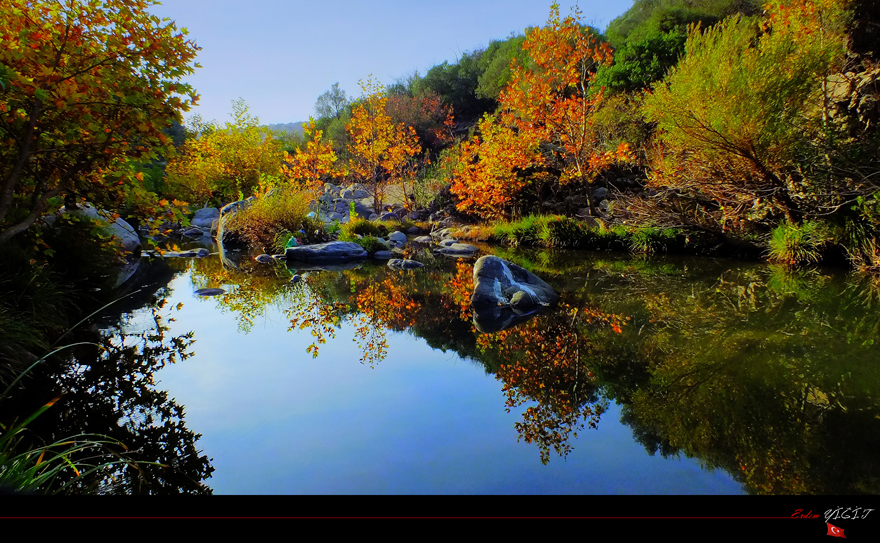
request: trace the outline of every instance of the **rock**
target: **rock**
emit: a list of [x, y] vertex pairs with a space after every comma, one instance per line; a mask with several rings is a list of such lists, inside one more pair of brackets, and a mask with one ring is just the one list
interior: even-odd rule
[[417, 226], [414, 226], [407, 229], [407, 233], [411, 235], [416, 235], [420, 234], [424, 231], [423, 230]]
[[90, 204], [87, 204], [83, 207], [70, 212], [76, 215], [83, 216], [96, 221], [104, 227], [107, 233], [111, 234], [115, 237], [123, 251], [127, 252], [136, 253], [141, 247], [140, 239], [136, 230], [126, 221], [118, 217], [112, 224], [109, 219], [100, 214], [96, 208]]
[[273, 263], [275, 261], [271, 255], [265, 254], [261, 254], [256, 257], [255, 260], [260, 263], [267, 264]]
[[291, 285], [292, 284], [295, 284], [301, 281], [302, 279], [302, 277], [300, 275], [296, 274], [294, 274], [290, 280]]
[[405, 245], [407, 241], [407, 238], [405, 233], [399, 231], [395, 231], [388, 235], [388, 239], [389, 241], [399, 245]]
[[417, 261], [405, 259], [393, 259], [388, 261], [388, 267], [397, 270], [410, 270], [419, 268], [424, 267], [423, 263]]
[[449, 247], [455, 244], [459, 244], [458, 240], [451, 238], [445, 238], [447, 239], [442, 239], [438, 244], [442, 247]]
[[205, 288], [201, 289], [195, 290], [195, 294], [201, 296], [215, 296], [225, 294], [225, 290], [221, 288]]
[[430, 244], [433, 242], [433, 238], [430, 236], [420, 236], [412, 240], [418, 243], [425, 244]]
[[450, 245], [434, 251], [440, 254], [452, 256], [470, 256], [479, 252], [478, 248], [472, 245], [463, 243], [453, 243]]
[[593, 195], [593, 202], [597, 202], [605, 198], [608, 193], [607, 189], [603, 187], [599, 187], [594, 190]]
[[347, 199], [351, 200], [356, 199], [361, 199], [369, 197], [369, 193], [365, 190], [360, 188], [355, 188], [354, 186], [350, 186], [342, 191], [340, 195], [343, 199]]
[[182, 232], [186, 237], [197, 238], [204, 236], [205, 232], [201, 228], [197, 227], [191, 227]]
[[392, 221], [396, 222], [400, 221], [400, 217], [396, 214], [392, 212], [388, 212], [383, 214], [377, 219], [382, 222]]
[[288, 261], [296, 260], [310, 262], [341, 262], [353, 260], [358, 260], [366, 258], [368, 254], [361, 246], [353, 242], [334, 241], [332, 242], [288, 248], [286, 254]]
[[380, 216], [375, 213], [371, 213], [368, 217], [368, 220], [373, 221], [377, 220], [379, 217]]
[[497, 257], [489, 255], [481, 258], [475, 263], [473, 274], [474, 282], [474, 290], [471, 300], [472, 307], [476, 309], [503, 306], [511, 306], [515, 296], [519, 307], [526, 308], [530, 311], [539, 307], [546, 307], [551, 305], [559, 299], [558, 293], [548, 284], [530, 272], [512, 263]]
[[503, 330], [524, 322], [536, 315], [543, 309], [553, 304], [559, 299], [559, 295], [545, 282], [533, 274], [514, 264], [494, 256], [484, 256], [477, 261], [474, 268], [474, 290], [471, 300], [471, 305], [474, 311], [474, 323], [477, 329], [485, 333], [491, 333]]
[[443, 239], [452, 237], [452, 228], [444, 228], [430, 233], [432, 238]]
[[358, 202], [355, 205], [355, 214], [362, 218], [368, 218], [373, 212], [371, 208], [362, 203]]
[[413, 221], [417, 221], [422, 219], [424, 213], [425, 212], [416, 210], [409, 213], [408, 218]]
[[373, 258], [379, 260], [386, 260], [391, 259], [393, 255], [391, 251], [387, 250], [382, 250], [378, 251], [373, 254]]
[[197, 210], [191, 222], [192, 226], [208, 229], [212, 227], [214, 221], [219, 219], [220, 215], [220, 210], [214, 206], [210, 208], [205, 208]]

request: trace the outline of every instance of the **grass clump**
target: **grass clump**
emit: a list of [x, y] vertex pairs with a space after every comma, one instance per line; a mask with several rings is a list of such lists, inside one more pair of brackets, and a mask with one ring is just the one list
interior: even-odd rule
[[309, 210], [310, 194], [289, 189], [284, 189], [257, 199], [248, 207], [237, 212], [226, 220], [224, 228], [233, 235], [249, 245], [259, 247], [266, 251], [272, 250], [285, 233], [304, 231], [306, 239], [312, 232], [323, 230], [323, 223], [307, 217]]
[[[343, 241], [354, 241], [357, 235], [366, 237], [367, 236], [380, 237], [383, 233], [382, 228], [374, 222], [361, 218], [353, 218], [347, 223], [342, 225], [339, 234], [339, 239]], [[348, 239], [343, 239], [344, 236]]]
[[772, 231], [768, 243], [768, 256], [769, 260], [790, 264], [818, 263], [822, 256], [822, 252], [829, 240], [825, 227], [821, 223], [814, 221], [806, 221], [799, 225], [786, 222], [781, 224]]
[[649, 254], [659, 251], [663, 252], [667, 251], [667, 244], [674, 240], [676, 236], [676, 231], [672, 229], [665, 229], [650, 226], [638, 228], [628, 234], [630, 247], [633, 252]]

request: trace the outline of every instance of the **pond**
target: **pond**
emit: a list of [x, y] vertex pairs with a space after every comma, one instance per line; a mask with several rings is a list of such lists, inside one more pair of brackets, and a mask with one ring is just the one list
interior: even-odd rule
[[[393, 270], [374, 260], [348, 269], [318, 270], [255, 263], [248, 255], [157, 261], [149, 269], [148, 288], [128, 299], [94, 331], [106, 347], [101, 355], [82, 350], [52, 379], [67, 392], [57, 411], [116, 435], [143, 458], [164, 463], [118, 477], [118, 492], [251, 494], [878, 494], [880, 488], [880, 352], [875, 342], [880, 324], [880, 284], [876, 279], [825, 269], [795, 270], [780, 266], [715, 259], [642, 257], [571, 251], [531, 250], [481, 246], [481, 254], [495, 254], [534, 272], [562, 294], [556, 307], [496, 333], [482, 333], [475, 327], [469, 305], [474, 259], [454, 259], [411, 245], [407, 255], [427, 265], [417, 270]], [[45, 431], [58, 434], [63, 424], [46, 415]], [[195, 294], [201, 288], [223, 288], [224, 294], [210, 297]]]

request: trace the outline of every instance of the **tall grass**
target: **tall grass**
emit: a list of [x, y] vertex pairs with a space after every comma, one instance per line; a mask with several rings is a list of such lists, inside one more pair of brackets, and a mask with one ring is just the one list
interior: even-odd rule
[[312, 194], [305, 192], [300, 192], [286, 188], [258, 198], [248, 207], [239, 211], [227, 219], [224, 224], [224, 230], [251, 246], [259, 247], [266, 251], [272, 251], [279, 235], [302, 231], [308, 234], [323, 229], [323, 223], [307, 217]]
[[771, 233], [768, 243], [768, 258], [773, 261], [790, 264], [818, 263], [821, 258], [823, 249], [830, 240], [826, 228], [820, 223], [816, 221], [806, 221], [798, 225], [786, 222], [779, 225]]

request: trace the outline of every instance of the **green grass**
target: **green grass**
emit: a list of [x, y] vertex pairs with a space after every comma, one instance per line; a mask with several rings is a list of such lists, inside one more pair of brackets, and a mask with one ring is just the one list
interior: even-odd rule
[[825, 226], [816, 221], [806, 221], [799, 225], [788, 223], [781, 224], [772, 231], [768, 243], [768, 258], [773, 261], [789, 264], [798, 264], [817, 263], [821, 259], [823, 249], [830, 240]]

